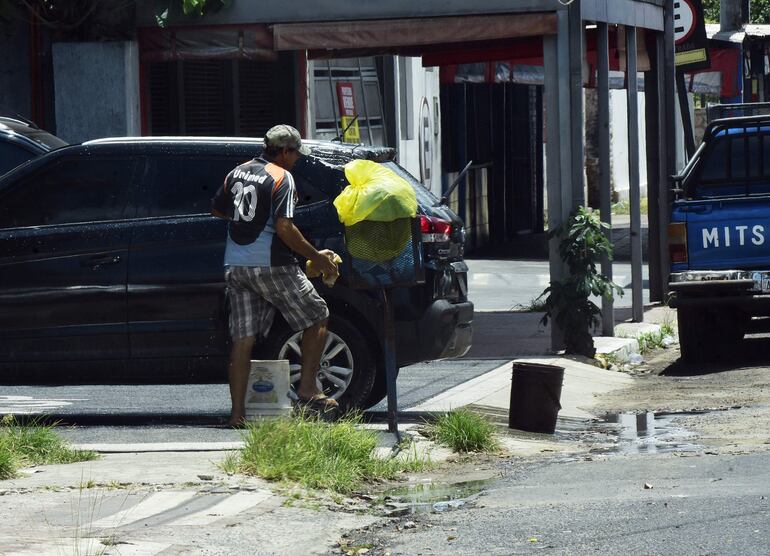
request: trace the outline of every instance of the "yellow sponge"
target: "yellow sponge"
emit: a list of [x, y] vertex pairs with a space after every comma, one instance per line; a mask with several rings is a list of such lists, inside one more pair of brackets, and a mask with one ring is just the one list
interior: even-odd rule
[[[320, 275], [321, 273], [310, 260], [306, 260], [306, 275], [310, 278], [314, 278]], [[325, 275], [321, 278], [326, 286], [331, 287], [334, 285], [339, 275], [337, 272], [333, 275]], [[341, 264], [342, 260], [338, 254], [332, 252], [326, 255], [337, 264]]]

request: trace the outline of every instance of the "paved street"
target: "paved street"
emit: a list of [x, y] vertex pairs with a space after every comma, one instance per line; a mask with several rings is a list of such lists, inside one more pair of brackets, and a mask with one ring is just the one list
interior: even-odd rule
[[[477, 311], [498, 311], [521, 310], [531, 307], [533, 300], [540, 296], [549, 283], [550, 279], [548, 261], [538, 260], [511, 260], [470, 259], [466, 261], [469, 267], [469, 295]], [[631, 264], [623, 262], [614, 262], [613, 267], [613, 280], [624, 289], [624, 295], [615, 301], [615, 308], [631, 307], [632, 302], [631, 277]], [[643, 268], [643, 300], [645, 304], [649, 303], [648, 270], [646, 264]], [[593, 300], [599, 304], [600, 300]]]
[[[223, 427], [229, 408], [229, 393], [223, 372], [223, 384], [60, 385], [56, 384], [5, 385], [0, 388], [0, 413], [45, 414], [76, 427], [63, 429], [64, 435], [76, 442], [90, 443], [175, 442], [232, 442], [240, 438], [237, 432]], [[537, 322], [540, 314], [507, 311], [513, 306], [527, 304], [542, 291], [548, 281], [548, 261], [511, 261], [470, 259], [469, 296], [478, 310], [476, 317], [474, 349], [462, 360], [429, 362], [413, 365], [401, 370], [398, 383], [400, 408], [409, 408], [478, 376], [517, 356], [544, 353], [550, 346], [549, 330]], [[616, 264], [616, 280], [628, 287], [629, 265]], [[382, 402], [372, 410], [383, 411], [386, 405]]]
[[[298, 501], [260, 479], [227, 475], [217, 465], [240, 438], [239, 432], [222, 427], [229, 403], [226, 384], [40, 385], [2, 386], [0, 413], [47, 414], [77, 426], [60, 428], [64, 437], [79, 444], [112, 444], [117, 451], [95, 462], [43, 467], [22, 478], [0, 482], [0, 552], [7, 554], [78, 554], [104, 551], [108, 554], [338, 554], [337, 543], [378, 554], [531, 554], [544, 550], [556, 554], [765, 554], [770, 538], [770, 455], [766, 448], [770, 414], [764, 337], [741, 343], [737, 354], [699, 369], [680, 364], [676, 347], [652, 357], [648, 373], [633, 377], [575, 362], [565, 376], [562, 417], [553, 436], [498, 429], [508, 452], [505, 457], [473, 457], [377, 494], [391, 496], [388, 508], [380, 498], [368, 499], [302, 495]], [[464, 359], [415, 365], [401, 370], [399, 390], [402, 409], [474, 402], [480, 410], [507, 396], [507, 362], [515, 356], [547, 353], [550, 331], [538, 324], [539, 314], [504, 311], [508, 303], [524, 303], [547, 272], [546, 262], [471, 260], [470, 296], [478, 306], [475, 349]], [[145, 445], [145, 453], [132, 453], [131, 445]], [[394, 507], [404, 509], [394, 517], [385, 517]]]
[[763, 555], [770, 544], [770, 453], [729, 457], [680, 457], [645, 455], [640, 457], [589, 457], [580, 461], [503, 467], [504, 478], [493, 483], [467, 506], [445, 513], [426, 512], [419, 517], [414, 528], [402, 531], [387, 522], [374, 532], [360, 532], [353, 536], [357, 543], [375, 544], [374, 554], [408, 555], [419, 554], [503, 555], [518, 554], [586, 554], [641, 555], [664, 554], [691, 555], [722, 554]]

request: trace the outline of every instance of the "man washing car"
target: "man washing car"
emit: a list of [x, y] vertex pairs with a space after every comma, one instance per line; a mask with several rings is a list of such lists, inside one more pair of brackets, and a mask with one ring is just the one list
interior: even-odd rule
[[302, 354], [300, 383], [296, 390], [299, 401], [315, 409], [326, 410], [336, 407], [338, 403], [319, 391], [316, 380], [326, 336], [329, 312], [327, 306], [298, 265], [294, 253], [312, 262], [315, 268], [325, 275], [337, 275], [337, 267], [329, 250], [318, 251], [305, 239], [292, 220], [297, 197], [293, 177], [289, 171], [300, 157], [309, 152], [302, 144], [299, 132], [293, 127], [281, 124], [273, 127], [265, 133], [263, 155], [231, 170], [212, 201], [212, 214], [229, 220], [224, 262], [226, 287], [230, 310], [230, 333], [232, 341], [228, 374], [232, 406], [229, 424], [234, 427], [242, 424], [245, 416], [245, 397], [253, 346], [257, 335], [266, 336], [270, 330], [275, 310], [279, 311], [292, 329], [303, 332], [301, 347]]

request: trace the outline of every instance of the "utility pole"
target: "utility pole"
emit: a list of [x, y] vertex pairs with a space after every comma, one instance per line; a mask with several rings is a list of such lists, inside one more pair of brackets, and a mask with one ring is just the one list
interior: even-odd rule
[[750, 0], [720, 0], [720, 31], [729, 31], [740, 30], [744, 24], [748, 23], [750, 16]]

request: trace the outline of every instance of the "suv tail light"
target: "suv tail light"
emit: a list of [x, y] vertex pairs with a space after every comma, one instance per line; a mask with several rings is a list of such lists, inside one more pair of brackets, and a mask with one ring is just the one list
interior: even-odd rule
[[449, 242], [452, 229], [452, 225], [450, 222], [434, 217], [424, 215], [420, 215], [420, 224], [423, 243], [436, 243]]
[[670, 261], [672, 263], [688, 263], [687, 242], [686, 223], [682, 222], [668, 224], [668, 234]]

